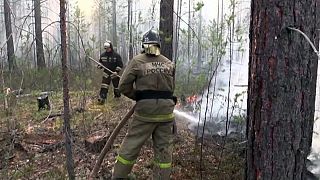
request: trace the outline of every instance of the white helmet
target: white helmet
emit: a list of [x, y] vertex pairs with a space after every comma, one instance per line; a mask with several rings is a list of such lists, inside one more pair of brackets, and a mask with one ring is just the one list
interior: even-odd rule
[[112, 44], [111, 41], [106, 41], [104, 44], [104, 49], [111, 48], [112, 48]]

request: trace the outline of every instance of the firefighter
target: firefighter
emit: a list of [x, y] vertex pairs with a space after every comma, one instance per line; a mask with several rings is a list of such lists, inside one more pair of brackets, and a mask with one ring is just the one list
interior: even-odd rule
[[[106, 51], [100, 55], [100, 59], [99, 62], [104, 66], [113, 72], [107, 71], [109, 70], [104, 69], [100, 92], [99, 94], [100, 96], [98, 100], [100, 104], [104, 104], [107, 98], [107, 95], [110, 84], [112, 80], [112, 82], [114, 90], [114, 97], [117, 98], [121, 96], [121, 95], [118, 88], [120, 78], [118, 76], [123, 67], [123, 64], [122, 59], [120, 55], [114, 51], [111, 41], [106, 41], [104, 44], [104, 48]], [[98, 66], [99, 69], [103, 69], [101, 66]]]
[[151, 137], [153, 141], [154, 159], [153, 179], [160, 179], [165, 180], [170, 178], [172, 158], [173, 125], [174, 117], [173, 111], [177, 98], [173, 96], [174, 86], [174, 64], [164, 56], [160, 54], [160, 38], [156, 31], [150, 30], [143, 35], [142, 42], [143, 51], [130, 61], [121, 78], [119, 88], [121, 93], [131, 99], [136, 101], [136, 105], [131, 124], [118, 152], [114, 169], [112, 175], [113, 179], [126, 179], [131, 171], [134, 164], [144, 143]]

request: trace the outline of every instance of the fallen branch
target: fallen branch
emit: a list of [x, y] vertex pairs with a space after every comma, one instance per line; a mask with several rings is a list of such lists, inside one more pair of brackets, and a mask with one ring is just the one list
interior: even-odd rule
[[42, 124], [48, 121], [49, 117], [50, 118], [61, 116], [64, 114], [62, 113], [58, 113], [54, 114], [50, 114], [45, 118], [44, 119], [41, 123]]
[[16, 97], [16, 98], [20, 98], [32, 96], [35, 97], [36, 96], [37, 97], [43, 95], [49, 95], [53, 93], [55, 91], [46, 91], [42, 92], [38, 94], [23, 94], [15, 93]]
[[95, 116], [93, 120], [95, 121], [96, 120], [102, 116], [104, 114], [102, 113], [98, 114], [100, 115]]
[[128, 120], [132, 115], [134, 111], [135, 107], [134, 105], [125, 116], [119, 123], [114, 130], [110, 136], [107, 142], [101, 152], [89, 177], [89, 180], [93, 180], [96, 176], [99, 170], [104, 158], [107, 153], [111, 148], [111, 146], [113, 143], [115, 139], [124, 125], [126, 124]]
[[[62, 116], [63, 116], [63, 113], [53, 113], [52, 115], [51, 110], [53, 108], [50, 108], [50, 111], [48, 116], [42, 119], [44, 120], [40, 123], [42, 124], [49, 120], [51, 118]], [[82, 109], [77, 108], [73, 110], [70, 114], [70, 116], [74, 115], [76, 113], [80, 113], [85, 111], [86, 110]]]

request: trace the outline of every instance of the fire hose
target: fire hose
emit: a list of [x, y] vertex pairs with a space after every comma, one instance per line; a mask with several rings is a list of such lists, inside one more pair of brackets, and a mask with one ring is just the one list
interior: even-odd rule
[[[87, 55], [87, 56], [90, 60], [94, 62], [104, 69], [113, 74], [114, 73], [116, 73], [110, 70], [110, 69], [106, 67], [102, 64], [96, 60], [91, 57]], [[116, 76], [120, 78], [121, 76], [117, 74]]]
[[134, 111], [135, 105], [134, 105], [125, 116], [118, 124], [114, 130], [113, 131], [106, 143], [99, 156], [95, 164], [93, 169], [90, 174], [89, 179], [89, 180], [93, 180], [96, 176], [102, 163], [104, 158], [107, 153], [111, 149], [111, 145], [112, 145], [115, 139], [124, 125], [126, 124], [128, 120], [132, 115]]
[[[89, 179], [91, 180], [95, 178], [99, 170], [105, 156], [109, 151], [115, 139], [119, 133], [122, 128], [127, 122], [134, 112], [135, 104], [118, 124], [115, 128], [107, 141], [98, 158], [95, 164], [93, 169], [90, 174]], [[104, 69], [111, 73], [115, 73], [109, 69], [102, 64], [96, 60], [89, 56], [87, 56], [90, 60], [97, 64]], [[122, 77], [118, 75], [117, 73], [117, 77]]]

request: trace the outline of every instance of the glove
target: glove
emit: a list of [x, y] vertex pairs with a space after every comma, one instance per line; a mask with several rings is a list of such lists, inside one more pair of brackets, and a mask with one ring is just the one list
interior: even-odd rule
[[114, 73], [110, 74], [111, 79], [113, 79], [117, 77], [118, 75], [118, 73], [116, 72], [112, 72]]
[[172, 99], [174, 102], [176, 106], [178, 100], [176, 96], [173, 96]]
[[116, 69], [117, 72], [119, 72], [123, 69], [121, 67], [117, 66]]
[[99, 65], [97, 65], [98, 70], [99, 69], [103, 69], [103, 67]]

